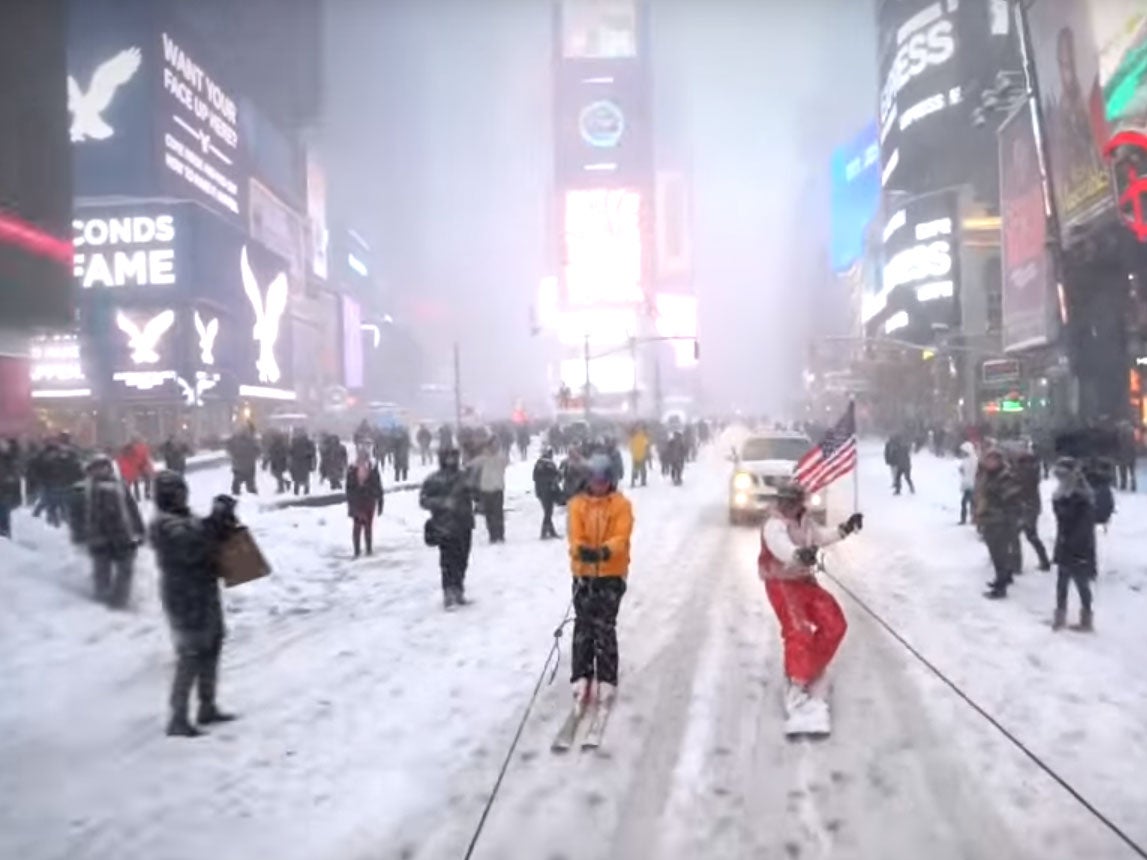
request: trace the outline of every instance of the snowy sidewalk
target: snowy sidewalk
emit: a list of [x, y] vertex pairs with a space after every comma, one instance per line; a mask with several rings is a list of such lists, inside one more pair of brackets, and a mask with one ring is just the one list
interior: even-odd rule
[[[987, 601], [982, 595], [991, 572], [986, 549], [971, 526], [959, 526], [957, 461], [923, 454], [913, 458], [917, 495], [892, 496], [879, 447], [864, 446], [861, 461], [861, 507], [866, 513], [865, 533], [831, 553], [830, 569], [930, 661], [1102, 812], [1141, 844], [1147, 842], [1147, 782], [1147, 674], [1140, 668], [1147, 649], [1147, 496], [1117, 493], [1117, 511], [1107, 535], [1100, 534], [1100, 573], [1096, 589], [1096, 634], [1051, 631], [1049, 623], [1054, 605], [1055, 573], [1037, 572], [1033, 550], [1024, 542], [1025, 571], [1003, 601]], [[983, 776], [997, 804], [1016, 822], [1028, 822], [1039, 856], [1133, 857], [1129, 849], [1095, 834], [1087, 836], [1055, 815], [1067, 794], [1022, 763], [1000, 758], [994, 747], [956, 735], [951, 740]], [[1049, 502], [1053, 481], [1045, 481], [1040, 533], [1050, 552], [1054, 542], [1054, 521]], [[945, 690], [932, 701], [937, 718], [948, 719], [959, 707]], [[1070, 595], [1071, 616], [1079, 613], [1075, 590]]]

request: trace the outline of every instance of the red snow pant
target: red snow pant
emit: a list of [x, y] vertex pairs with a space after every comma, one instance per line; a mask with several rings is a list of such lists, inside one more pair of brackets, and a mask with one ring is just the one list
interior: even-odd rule
[[812, 579], [793, 580], [766, 578], [765, 582], [766, 592], [780, 624], [784, 650], [785, 672], [789, 679], [798, 684], [808, 684], [820, 677], [834, 656], [847, 630], [847, 624], [836, 598]]

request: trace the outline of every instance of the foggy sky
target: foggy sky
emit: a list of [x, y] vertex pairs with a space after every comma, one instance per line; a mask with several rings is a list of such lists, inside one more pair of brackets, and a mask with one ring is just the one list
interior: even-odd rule
[[[493, 410], [546, 391], [539, 343], [530, 337], [529, 316], [539, 278], [550, 273], [555, 246], [552, 223], [551, 3], [545, 0], [345, 0], [327, 5], [324, 145], [333, 204], [348, 212], [374, 248], [375, 267], [393, 294], [445, 303], [453, 312], [464, 353], [466, 394]], [[854, 0], [654, 0], [652, 26], [656, 143], [659, 160], [692, 173], [694, 279], [701, 304], [702, 386], [712, 407], [781, 410], [793, 390], [804, 356], [804, 332], [814, 305], [826, 297], [830, 149], [852, 136], [875, 113], [875, 41], [872, 5]], [[428, 371], [448, 371], [448, 342], [426, 341]]]

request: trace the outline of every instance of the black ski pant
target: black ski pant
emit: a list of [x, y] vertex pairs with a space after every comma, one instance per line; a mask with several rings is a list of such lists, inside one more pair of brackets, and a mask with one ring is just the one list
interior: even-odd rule
[[966, 524], [969, 511], [974, 510], [973, 505], [973, 491], [969, 489], [962, 491], [960, 506], [960, 525]]
[[639, 479], [642, 487], [647, 486], [648, 476], [648, 460], [634, 461], [631, 479], [631, 487], [636, 487]]
[[504, 491], [500, 490], [489, 492], [481, 492], [482, 511], [486, 522], [490, 543], [504, 542], [505, 538], [504, 509]]
[[1129, 489], [1132, 492], [1137, 492], [1136, 463], [1132, 461], [1120, 463], [1117, 468], [1118, 474], [1119, 489], [1125, 491]]
[[173, 631], [177, 660], [170, 698], [171, 713], [174, 717], [187, 719], [189, 700], [193, 687], [198, 687], [198, 697], [201, 709], [215, 708], [216, 702], [218, 668], [224, 636], [221, 629], [194, 632]]
[[980, 527], [995, 573], [993, 587], [1002, 590], [1012, 583], [1017, 567], [1019, 555], [1018, 529], [1010, 525], [993, 524]]
[[543, 511], [543, 520], [541, 530], [541, 538], [544, 539], [558, 537], [553, 521], [553, 516], [555, 505], [554, 499], [542, 499], [541, 503]]
[[915, 490], [911, 475], [911, 469], [902, 467], [893, 467], [894, 489], [894, 494], [898, 495], [901, 493], [902, 481], [906, 481], [910, 492], [914, 494]]
[[1095, 571], [1086, 564], [1059, 564], [1058, 569], [1056, 588], [1056, 609], [1060, 612], [1066, 612], [1069, 584], [1074, 582], [1080, 598], [1082, 608], [1086, 612], [1090, 612], [1092, 604], [1091, 582], [1095, 575]]
[[106, 604], [112, 608], [124, 608], [130, 597], [134, 569], [135, 549], [129, 550], [93, 550], [91, 554], [95, 599]]
[[373, 550], [373, 517], [364, 518], [360, 517], [354, 517], [352, 529], [352, 544], [355, 557], [359, 556], [361, 552], [363, 542], [365, 542], [365, 550], [368, 555], [372, 554]]
[[[1036, 520], [1031, 520], [1021, 524], [1021, 534], [1025, 537], [1036, 553], [1039, 565], [1041, 569], [1050, 569], [1050, 562], [1044, 545], [1038, 534]], [[1017, 571], [1022, 565], [1022, 558], [1017, 563]], [[1017, 549], [1021, 546], [1017, 539]]]
[[231, 489], [231, 493], [234, 497], [240, 495], [244, 486], [250, 494], [257, 494], [255, 472], [254, 468], [249, 471], [237, 471], [233, 470], [233, 476]]
[[617, 684], [619, 663], [616, 621], [621, 601], [628, 585], [623, 577], [576, 577], [573, 581], [573, 600], [575, 615], [572, 649], [572, 683], [582, 679], [597, 679], [600, 683]]
[[443, 540], [439, 547], [442, 586], [445, 593], [454, 590], [460, 592], [464, 591], [465, 575], [467, 570], [472, 544], [472, 532], [467, 530], [459, 534], [453, 535]]
[[409, 474], [409, 465], [408, 461], [397, 461], [396, 459], [394, 470], [394, 479], [396, 483], [408, 480]]

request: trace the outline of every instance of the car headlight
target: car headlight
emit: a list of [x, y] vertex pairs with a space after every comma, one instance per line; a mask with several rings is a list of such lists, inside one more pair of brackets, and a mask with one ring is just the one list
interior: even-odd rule
[[752, 475], [744, 472], [739, 472], [734, 476], [733, 483], [734, 489], [743, 491], [749, 489], [753, 486], [754, 482]]
[[739, 507], [745, 507], [748, 503], [748, 495], [743, 492], [737, 492], [734, 496], [734, 506]]
[[824, 507], [824, 498], [822, 494], [818, 493], [813, 493], [809, 499], [809, 507], [816, 508]]

